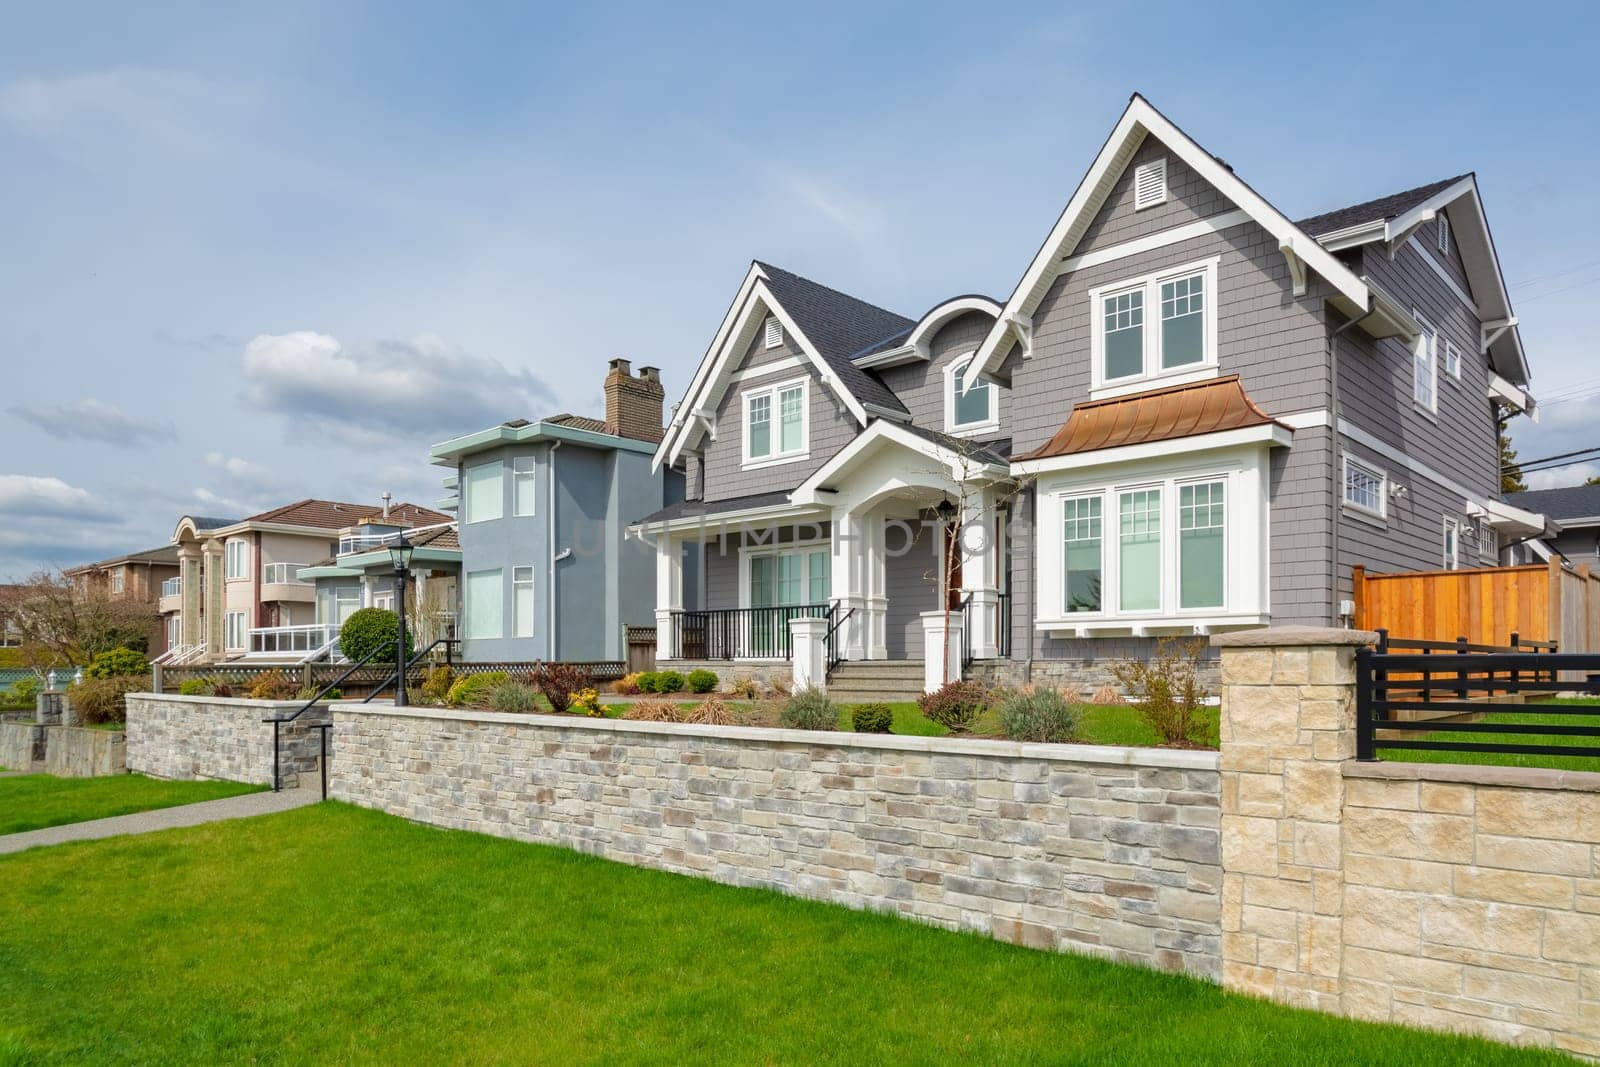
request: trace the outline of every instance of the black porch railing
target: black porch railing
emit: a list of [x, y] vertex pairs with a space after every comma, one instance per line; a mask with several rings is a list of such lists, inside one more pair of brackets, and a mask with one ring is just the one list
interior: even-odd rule
[[672, 658], [688, 660], [792, 659], [792, 638], [789, 622], [798, 618], [829, 618], [834, 610], [833, 604], [821, 604], [674, 612]]
[[[997, 658], [1009, 658], [1011, 648], [1011, 596], [1009, 592], [1001, 592], [997, 597], [994, 608], [993, 631]], [[974, 629], [973, 624], [976, 611], [970, 592], [963, 600], [961, 606], [963, 623], [962, 638], [962, 661], [963, 673], [975, 658], [973, 637]]]
[[[1357, 650], [1357, 757], [1372, 761], [1382, 749], [1594, 757], [1600, 770], [1600, 726], [1584, 722], [1527, 722], [1527, 715], [1593, 717], [1596, 708], [1582, 705], [1528, 704], [1498, 698], [1564, 692], [1600, 695], [1600, 654], [1510, 651], [1494, 646], [1392, 639], [1381, 631], [1378, 647]], [[1546, 737], [1567, 743], [1551, 744], [1497, 740], [1507, 735]], [[1417, 650], [1396, 653], [1396, 647]]]
[[840, 638], [839, 632], [841, 628], [854, 614], [855, 608], [851, 607], [842, 611], [840, 603], [836, 601], [830, 606], [827, 617], [830, 622], [824, 639], [824, 646], [826, 661], [826, 670], [831, 673], [845, 659], [843, 642]]

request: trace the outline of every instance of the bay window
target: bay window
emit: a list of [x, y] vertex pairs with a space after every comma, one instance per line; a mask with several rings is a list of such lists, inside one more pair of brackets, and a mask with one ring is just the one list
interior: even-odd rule
[[1222, 607], [1225, 602], [1226, 555], [1225, 550], [1225, 481], [1218, 481], [1179, 486], [1179, 608], [1185, 609]]
[[1097, 496], [1064, 499], [1063, 503], [1064, 529], [1064, 608], [1066, 612], [1099, 612], [1101, 607], [1102, 571], [1102, 499]]
[[744, 464], [756, 465], [804, 457], [808, 449], [807, 415], [808, 409], [807, 379], [802, 379], [744, 393], [743, 397], [744, 419]]
[[1217, 258], [1090, 290], [1093, 390], [1128, 391], [1121, 386], [1159, 385], [1162, 378], [1192, 381], [1213, 372], [1217, 362], [1216, 325]]
[[1120, 607], [1123, 612], [1159, 610], [1161, 603], [1161, 489], [1135, 489], [1119, 494], [1119, 573]]

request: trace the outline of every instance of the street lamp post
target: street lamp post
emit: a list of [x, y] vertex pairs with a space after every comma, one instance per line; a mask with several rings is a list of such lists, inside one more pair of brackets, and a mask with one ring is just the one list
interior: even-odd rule
[[396, 603], [398, 619], [396, 661], [397, 665], [396, 706], [407, 706], [406, 677], [406, 583], [414, 550], [402, 530], [390, 545], [389, 550], [395, 573], [396, 587]]

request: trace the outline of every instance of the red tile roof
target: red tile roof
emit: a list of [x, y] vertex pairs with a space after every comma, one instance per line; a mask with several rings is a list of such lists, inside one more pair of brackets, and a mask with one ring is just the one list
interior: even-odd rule
[[1236, 374], [1221, 378], [1076, 405], [1064, 424], [1048, 442], [1031, 453], [1014, 457], [1014, 461], [1035, 460], [1091, 451], [1180, 438], [1276, 423], [1247, 396]]
[[[383, 515], [382, 505], [367, 505], [316, 499], [306, 499], [248, 517], [244, 522], [305, 526], [335, 530], [354, 525], [362, 519], [380, 519]], [[431, 509], [408, 503], [400, 503], [390, 506], [389, 520], [414, 525], [429, 525], [451, 521], [451, 516]]]

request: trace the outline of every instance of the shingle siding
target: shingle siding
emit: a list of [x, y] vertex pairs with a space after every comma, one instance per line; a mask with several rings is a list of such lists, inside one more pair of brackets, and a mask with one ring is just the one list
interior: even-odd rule
[[[939, 329], [929, 341], [931, 360], [888, 369], [881, 372], [881, 380], [898, 394], [917, 425], [941, 431], [945, 430], [945, 371], [952, 361], [975, 352], [991, 327], [994, 317], [979, 311], [971, 311], [953, 318]], [[1008, 390], [1000, 389], [998, 404], [1001, 431], [992, 437], [1009, 436], [1010, 399]]]

